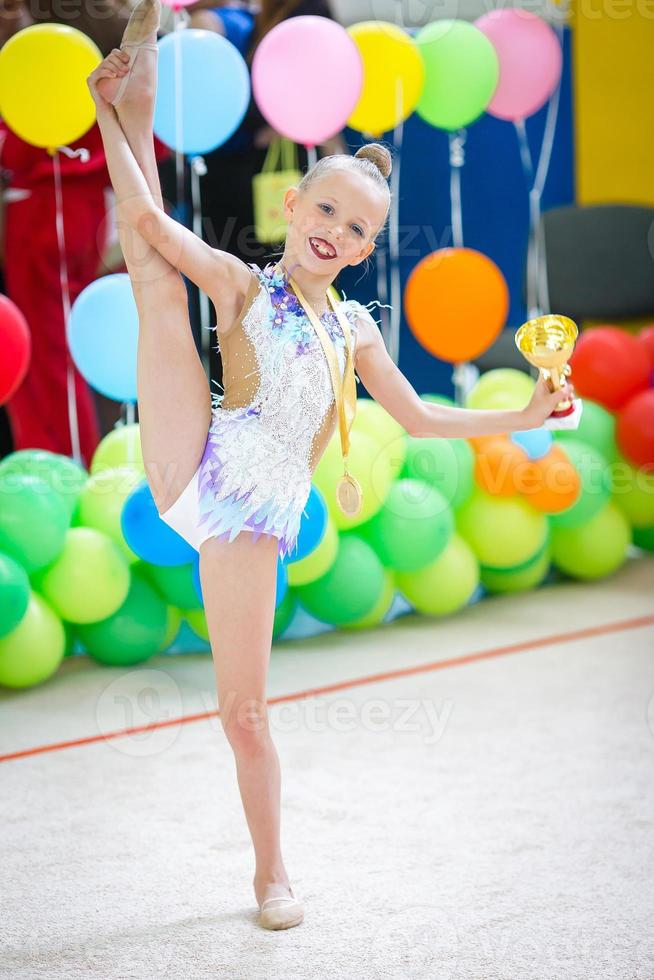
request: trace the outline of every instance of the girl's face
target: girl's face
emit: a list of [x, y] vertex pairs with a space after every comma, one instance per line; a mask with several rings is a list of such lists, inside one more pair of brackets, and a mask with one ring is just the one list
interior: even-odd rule
[[356, 265], [365, 260], [375, 247], [373, 239], [386, 218], [387, 200], [381, 189], [376, 187], [373, 181], [351, 172], [342, 169], [336, 173], [324, 175], [302, 192], [294, 187], [287, 190], [284, 201], [284, 213], [288, 225], [285, 252], [309, 272], [333, 278], [347, 265]]

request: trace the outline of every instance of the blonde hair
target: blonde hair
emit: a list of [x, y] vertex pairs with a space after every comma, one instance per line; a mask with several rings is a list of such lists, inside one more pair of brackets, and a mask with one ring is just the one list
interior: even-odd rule
[[380, 233], [384, 226], [389, 214], [392, 195], [388, 183], [388, 179], [392, 170], [392, 157], [387, 147], [380, 143], [373, 142], [365, 144], [357, 150], [354, 156], [347, 154], [333, 154], [320, 158], [304, 175], [298, 185], [299, 191], [304, 191], [318, 179], [334, 171], [347, 169], [361, 174], [371, 179], [380, 187], [384, 189], [388, 199], [388, 204], [385, 218], [374, 237]]

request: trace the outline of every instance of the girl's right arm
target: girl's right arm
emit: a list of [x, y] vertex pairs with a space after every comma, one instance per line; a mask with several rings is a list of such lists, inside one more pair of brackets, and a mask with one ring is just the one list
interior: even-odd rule
[[165, 213], [154, 201], [146, 180], [133, 154], [113, 107], [95, 89], [95, 83], [102, 77], [111, 77], [108, 73], [102, 74], [104, 62], [88, 78], [88, 85], [97, 107], [97, 121], [102, 135], [107, 166], [120, 212], [120, 219], [125, 221], [172, 265], [192, 281], [222, 309], [237, 308], [249, 285], [251, 273], [247, 266], [235, 256], [210, 246], [191, 231]]

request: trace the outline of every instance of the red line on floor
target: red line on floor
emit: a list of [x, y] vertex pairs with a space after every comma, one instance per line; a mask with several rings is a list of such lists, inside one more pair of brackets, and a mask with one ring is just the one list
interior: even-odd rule
[[[268, 699], [267, 704], [272, 705], [378, 682], [477, 662], [498, 657], [582, 639], [654, 625], [654, 614], [542, 637], [409, 667], [405, 667], [323, 685], [284, 695], [279, 695]], [[219, 710], [209, 711], [118, 730], [114, 732], [83, 737], [24, 749], [0, 755], [0, 763], [48, 752], [52, 752], [179, 724], [184, 724], [219, 716]]]

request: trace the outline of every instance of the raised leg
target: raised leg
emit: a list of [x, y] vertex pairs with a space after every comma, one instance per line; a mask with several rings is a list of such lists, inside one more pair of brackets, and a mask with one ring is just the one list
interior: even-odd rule
[[[137, 381], [140, 433], [146, 475], [159, 512], [166, 510], [178, 497], [193, 475], [202, 458], [211, 417], [211, 401], [209, 383], [194, 341], [189, 318], [187, 294], [182, 276], [123, 219], [119, 204], [117, 210], [117, 227], [139, 314], [139, 331], [137, 361]], [[115, 110], [130, 147], [145, 177], [155, 202], [164, 208], [153, 145], [152, 124], [156, 82], [157, 52], [142, 48], [139, 52], [124, 96]]]
[[278, 546], [276, 540], [260, 537], [255, 543], [250, 532], [241, 532], [231, 543], [213, 538], [206, 540], [200, 550], [200, 574], [215, 670], [221, 724], [234, 753], [240, 793], [255, 853], [254, 888], [258, 904], [266, 897], [289, 894], [289, 881], [281, 854], [280, 837], [280, 808], [281, 780], [279, 758], [270, 732], [266, 699], [266, 680], [270, 656], [275, 603]]

